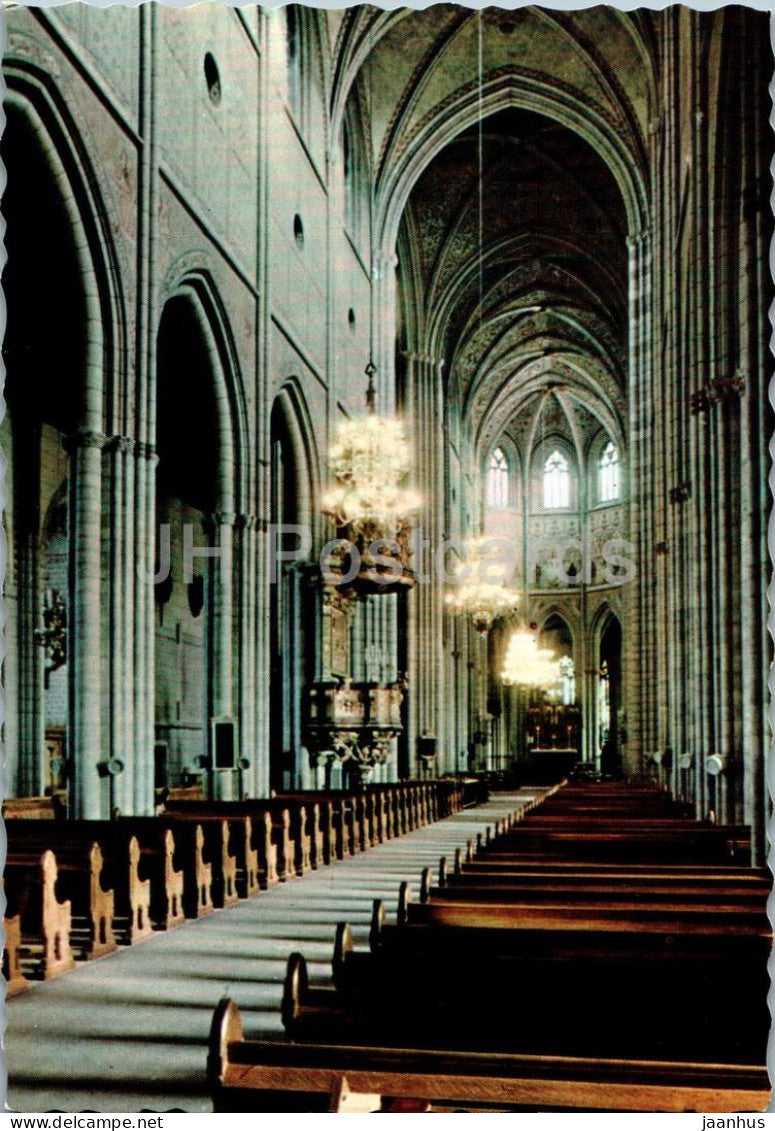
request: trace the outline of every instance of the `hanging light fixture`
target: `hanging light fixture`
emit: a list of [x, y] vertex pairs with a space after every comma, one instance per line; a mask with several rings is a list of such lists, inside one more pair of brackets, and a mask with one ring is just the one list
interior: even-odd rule
[[505, 684], [529, 687], [548, 687], [557, 681], [559, 674], [558, 662], [551, 651], [538, 648], [534, 632], [529, 629], [521, 629], [514, 632], [510, 638], [501, 678]]
[[470, 540], [466, 545], [466, 558], [458, 564], [456, 573], [460, 580], [458, 586], [446, 595], [446, 602], [454, 613], [470, 616], [476, 631], [483, 635], [487, 633], [495, 620], [513, 612], [519, 601], [519, 594], [507, 586], [503, 577], [504, 565], [498, 562], [493, 540], [485, 536]]
[[[457, 567], [458, 584], [446, 596], [446, 603], [454, 613], [469, 616], [477, 632], [484, 636], [496, 620], [512, 613], [518, 605], [520, 595], [506, 584], [504, 565], [497, 562], [496, 544], [485, 536], [467, 540], [465, 558]], [[477, 272], [478, 294], [477, 314], [479, 335], [482, 329], [484, 298], [483, 266], [484, 262], [484, 152], [483, 129], [484, 112], [483, 93], [483, 33], [482, 10], [476, 12], [477, 44], [478, 104], [477, 127], [477, 161], [478, 169], [477, 186], [478, 196], [477, 205], [478, 241]]]
[[[396, 417], [377, 414], [375, 410], [374, 365], [368, 365], [367, 414], [340, 423], [328, 454], [328, 463], [335, 482], [322, 496], [321, 509], [333, 522], [343, 543], [348, 543], [359, 556], [359, 570], [352, 582], [353, 588], [382, 593], [413, 585], [414, 577], [409, 568], [411, 553], [409, 542], [414, 518], [421, 505], [422, 499], [409, 485], [412, 464], [410, 446], [403, 421]], [[345, 573], [345, 561], [351, 553], [344, 544], [332, 558], [332, 571]]]

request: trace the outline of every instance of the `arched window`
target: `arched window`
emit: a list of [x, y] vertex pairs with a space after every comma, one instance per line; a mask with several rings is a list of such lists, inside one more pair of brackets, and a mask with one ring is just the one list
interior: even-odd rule
[[559, 662], [559, 676], [561, 701], [564, 705], [569, 706], [574, 704], [576, 700], [575, 671], [575, 666], [572, 657], [568, 656], [563, 656]]
[[559, 450], [555, 450], [548, 458], [544, 466], [543, 483], [543, 493], [544, 507], [548, 509], [567, 508], [570, 504], [570, 471], [568, 461]]
[[604, 449], [599, 462], [599, 496], [601, 502], [616, 501], [619, 497], [620, 486], [619, 463], [619, 455], [618, 450], [614, 444], [609, 442]]
[[345, 119], [342, 132], [343, 177], [344, 181], [344, 222], [351, 236], [357, 240], [361, 239], [365, 225], [362, 214], [366, 196], [362, 183], [363, 171], [357, 140], [358, 136], [353, 116]]
[[508, 476], [509, 468], [508, 461], [504, 453], [500, 448], [496, 448], [491, 455], [488, 471], [487, 482], [486, 500], [488, 505], [494, 508], [503, 509], [508, 506]]
[[286, 9], [286, 38], [288, 89], [288, 103], [295, 116], [300, 117], [302, 112], [301, 83], [301, 44], [302, 32], [299, 14], [296, 5], [288, 5]]
[[345, 202], [345, 221], [349, 228], [353, 228], [355, 190], [354, 179], [354, 164], [349, 124], [345, 121], [343, 126], [342, 143]]

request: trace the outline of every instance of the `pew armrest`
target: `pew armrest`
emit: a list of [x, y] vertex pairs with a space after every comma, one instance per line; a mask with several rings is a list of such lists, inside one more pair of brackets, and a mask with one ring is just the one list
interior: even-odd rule
[[214, 1014], [208, 1043], [207, 1078], [211, 1091], [223, 1086], [229, 1062], [229, 1045], [244, 1040], [244, 1035], [241, 1017], [238, 1007], [230, 998], [224, 997], [219, 1002]]

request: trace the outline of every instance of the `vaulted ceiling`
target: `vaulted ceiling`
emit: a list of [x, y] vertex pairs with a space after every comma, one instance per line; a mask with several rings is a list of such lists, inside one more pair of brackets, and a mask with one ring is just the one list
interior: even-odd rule
[[448, 364], [450, 394], [485, 441], [494, 439], [535, 385], [564, 383], [609, 403], [616, 404], [625, 379], [627, 296], [626, 219], [621, 194], [609, 170], [589, 145], [569, 129], [533, 112], [509, 110], [496, 113], [446, 146], [416, 182], [405, 211], [403, 245], [413, 259], [413, 278], [421, 290], [425, 332]]
[[628, 236], [635, 226], [637, 185], [644, 185], [656, 58], [650, 13], [627, 14], [603, 7], [577, 12], [551, 12], [536, 8], [475, 10], [438, 4], [422, 12], [353, 9], [338, 25], [338, 97], [358, 91], [364, 105], [376, 181], [377, 242], [391, 227], [385, 218], [399, 200], [398, 248], [401, 280], [401, 330], [405, 345], [444, 360], [447, 391], [478, 446], [491, 444], [530, 410], [525, 407], [549, 385], [563, 391], [568, 427], [601, 426], [621, 438], [625, 413], [628, 298]]

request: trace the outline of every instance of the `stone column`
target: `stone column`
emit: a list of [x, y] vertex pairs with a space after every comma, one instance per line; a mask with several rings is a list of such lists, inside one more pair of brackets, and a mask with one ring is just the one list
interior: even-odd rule
[[134, 541], [136, 552], [134, 599], [134, 737], [133, 814], [146, 815], [153, 813], [153, 783], [151, 767], [155, 736], [155, 595], [154, 586], [156, 546], [159, 534], [156, 528], [155, 479], [158, 460], [154, 446], [139, 442], [135, 447], [134, 471], [135, 481]]
[[268, 796], [270, 776], [270, 758], [271, 742], [270, 725], [269, 674], [271, 670], [271, 655], [269, 561], [269, 540], [266, 520], [260, 518], [257, 535], [256, 605], [256, 658], [255, 662], [256, 692], [253, 715], [254, 719], [256, 767], [254, 781], [256, 796]]
[[132, 814], [134, 801], [133, 698], [134, 672], [132, 649], [132, 638], [134, 586], [133, 521], [135, 476], [132, 441], [124, 436], [112, 436], [105, 446], [106, 468], [106, 482], [110, 484], [110, 500], [108, 525], [111, 563], [109, 597], [108, 665], [110, 684], [110, 717], [109, 758], [123, 764], [123, 770], [115, 779], [114, 804], [121, 814]]
[[256, 666], [256, 564], [257, 550], [256, 521], [254, 515], [238, 515], [235, 524], [235, 573], [237, 581], [234, 596], [235, 618], [234, 647], [234, 662], [236, 669], [236, 687], [237, 757], [248, 759], [250, 766], [240, 773], [241, 791], [253, 796], [257, 788], [257, 774], [255, 720], [254, 712], [257, 691]]
[[629, 352], [630, 404], [628, 478], [631, 494], [631, 540], [635, 547], [637, 575], [630, 587], [630, 604], [627, 618], [630, 628], [623, 657], [627, 690], [629, 737], [625, 772], [634, 776], [643, 770], [643, 754], [654, 749], [655, 735], [653, 704], [655, 681], [653, 627], [648, 611], [653, 608], [654, 592], [652, 514], [652, 488], [649, 470], [652, 453], [650, 444], [652, 387], [649, 347], [651, 288], [651, 244], [648, 232], [637, 232], [628, 239], [629, 263], [630, 348]]
[[[45, 732], [44, 698], [45, 644], [41, 634], [43, 630], [43, 582], [40, 549], [40, 429], [23, 420], [13, 450], [14, 515], [16, 526], [13, 533], [17, 547], [17, 600], [18, 670], [17, 677], [18, 699], [18, 750], [15, 776], [7, 780], [6, 789], [20, 796], [38, 796], [44, 788], [42, 767]], [[10, 771], [11, 754], [9, 750], [6, 772]], [[9, 632], [5, 643], [10, 646], [11, 641]], [[68, 744], [67, 755], [73, 756]], [[6, 744], [9, 738], [6, 727]]]
[[375, 253], [371, 277], [373, 321], [373, 355], [372, 360], [376, 367], [377, 412], [392, 413], [395, 409], [395, 360], [396, 338], [396, 312], [397, 296], [396, 271], [398, 260], [394, 250]]
[[[209, 529], [212, 545], [205, 548], [193, 548], [193, 555], [210, 558], [208, 574], [208, 661], [209, 715], [234, 721], [233, 710], [233, 657], [232, 646], [233, 582], [233, 535], [235, 518], [233, 514], [218, 512], [210, 520]], [[232, 794], [233, 773], [219, 771], [215, 765], [215, 751], [211, 749], [213, 790], [216, 797], [230, 799]], [[187, 527], [184, 531], [184, 540], [192, 535]]]
[[70, 606], [68, 673], [69, 677], [68, 746], [72, 760], [72, 790], [70, 808], [74, 817], [95, 819], [109, 815], [102, 812], [98, 764], [104, 757], [101, 728], [102, 694], [101, 633], [102, 608], [101, 513], [103, 435], [89, 431], [80, 431], [69, 437], [69, 516], [73, 577]]
[[410, 758], [414, 763], [416, 738], [427, 735], [436, 737], [436, 771], [445, 772], [447, 758], [445, 717], [448, 688], [446, 679], [443, 632], [444, 588], [437, 571], [438, 550], [443, 539], [443, 506], [444, 502], [442, 434], [439, 424], [442, 418], [441, 365], [434, 359], [413, 354], [408, 357], [407, 385], [411, 399], [415, 447], [415, 466], [418, 489], [423, 497], [422, 534], [425, 544], [421, 560], [417, 563], [422, 573], [411, 595], [413, 615], [411, 659], [412, 721], [410, 737]]
[[157, 151], [158, 82], [157, 75], [158, 9], [150, 4], [138, 11], [140, 38], [140, 71], [139, 130], [142, 142], [140, 147], [137, 210], [137, 288], [135, 318], [135, 369], [136, 443], [134, 451], [134, 500], [133, 531], [136, 565], [134, 577], [133, 624], [133, 743], [134, 763], [132, 812], [139, 816], [153, 813], [153, 754], [155, 735], [155, 600], [154, 596], [155, 552], [158, 533], [156, 526], [156, 395], [157, 265], [158, 214], [157, 209], [158, 166]]
[[768, 45], [742, 40], [739, 48], [742, 61], [739, 121], [743, 176], [738, 201], [739, 274], [737, 288], [740, 317], [740, 371], [746, 382], [740, 413], [740, 609], [742, 672], [740, 694], [743, 771], [743, 818], [752, 830], [752, 864], [763, 867], [767, 856], [766, 822], [769, 803], [766, 769], [768, 748], [773, 749], [766, 718], [767, 686], [772, 645], [767, 626], [767, 587], [770, 572], [767, 531], [772, 501], [769, 495], [767, 442], [773, 426], [766, 391], [772, 363], [769, 347], [770, 330], [764, 299], [771, 287], [766, 251], [770, 224], [769, 204], [762, 189], [758, 207], [751, 208], [751, 198], [765, 164], [761, 145], [770, 146], [770, 134], [756, 128], [764, 119], [762, 101], [767, 99], [766, 82], [769, 78]]

